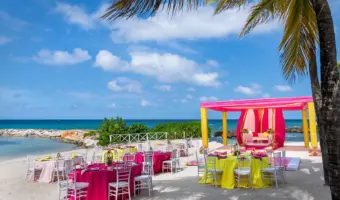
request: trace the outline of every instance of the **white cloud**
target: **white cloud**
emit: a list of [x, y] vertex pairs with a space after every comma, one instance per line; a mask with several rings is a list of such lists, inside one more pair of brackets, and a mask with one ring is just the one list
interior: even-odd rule
[[151, 106], [152, 105], [149, 101], [145, 100], [141, 100], [140, 105], [143, 107]]
[[276, 85], [274, 86], [274, 90], [276, 90], [282, 92], [287, 92], [292, 91], [292, 88], [288, 85]]
[[201, 98], [200, 96], [200, 101], [216, 101], [219, 99], [217, 97], [213, 96], [202, 96]]
[[109, 89], [115, 92], [123, 92], [123, 91], [139, 93], [142, 91], [142, 86], [140, 82], [135, 80], [130, 79], [125, 77], [120, 77], [116, 79], [109, 82], [107, 86], [108, 86]]
[[268, 98], [272, 96], [268, 93], [264, 93], [266, 94], [263, 94], [263, 98]]
[[43, 50], [39, 51], [37, 55], [32, 58], [37, 62], [49, 65], [72, 65], [81, 63], [91, 59], [91, 57], [86, 50], [82, 50], [81, 48], [75, 48], [72, 53], [70, 53], [66, 51], [56, 51], [52, 52], [49, 50]]
[[116, 104], [114, 103], [111, 104], [107, 107], [112, 108], [116, 108]]
[[96, 60], [95, 61], [94, 66], [102, 68], [105, 71], [120, 71], [127, 70], [129, 63], [125, 61], [123, 61], [118, 57], [105, 50], [101, 50], [96, 56]]
[[207, 63], [207, 65], [214, 67], [219, 67], [219, 63], [215, 60], [208, 60]]
[[159, 86], [154, 86], [155, 89], [162, 91], [171, 91], [172, 89], [171, 85], [157, 85]]
[[261, 88], [261, 86], [259, 84], [253, 83], [250, 87], [244, 86], [241, 85], [235, 88], [234, 91], [245, 94], [246, 95], [250, 96], [262, 93]]
[[162, 42], [158, 42], [159, 45], [163, 45], [173, 49], [176, 50], [180, 51], [184, 53], [195, 54], [198, 52], [193, 49], [184, 45], [180, 44], [179, 42], [173, 41], [164, 41]]
[[193, 96], [189, 94], [185, 96], [187, 97], [185, 98], [189, 99], [193, 99]]
[[[179, 39], [187, 39], [191, 40], [217, 38], [224, 38], [230, 35], [239, 33], [243, 26], [249, 14], [249, 7], [238, 9], [232, 9], [217, 15], [214, 15], [214, 6], [207, 6], [188, 12], [179, 12], [173, 17], [165, 10], [154, 16], [146, 19], [135, 17], [133, 17], [127, 20], [120, 20], [112, 24], [112, 33], [111, 37], [113, 41], [118, 42], [124, 41], [127, 42], [154, 41], [165, 41]], [[254, 31], [254, 33], [270, 32], [278, 28], [278, 25], [275, 21], [258, 26]]]
[[180, 102], [183, 103], [187, 103], [188, 102], [187, 99], [181, 99]]
[[88, 15], [84, 9], [78, 6], [64, 3], [57, 3], [55, 10], [63, 15], [66, 21], [71, 24], [75, 24], [79, 25], [83, 28], [87, 30], [94, 28], [94, 19], [89, 15]]
[[195, 92], [196, 91], [195, 88], [191, 87], [190, 87], [186, 90], [190, 92]]
[[0, 45], [3, 45], [10, 42], [11, 40], [9, 37], [3, 36], [0, 35]]
[[94, 65], [101, 68], [106, 71], [128, 71], [144, 75], [149, 76], [155, 77], [158, 81], [165, 83], [182, 82], [193, 83], [197, 85], [204, 86], [216, 87], [220, 85], [220, 83], [217, 79], [219, 75], [217, 72], [204, 72], [201, 66], [194, 61], [180, 56], [176, 54], [151, 52], [130, 52], [131, 60], [130, 62], [124, 61], [104, 49], [97, 54], [95, 63]]

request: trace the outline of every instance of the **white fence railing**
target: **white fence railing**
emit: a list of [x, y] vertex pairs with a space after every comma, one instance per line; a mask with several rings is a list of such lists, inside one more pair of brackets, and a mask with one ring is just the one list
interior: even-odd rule
[[124, 134], [114, 134], [110, 135], [110, 143], [129, 143], [142, 141], [157, 140], [167, 140], [168, 138], [168, 133], [166, 132], [151, 132], [149, 133], [142, 133]]

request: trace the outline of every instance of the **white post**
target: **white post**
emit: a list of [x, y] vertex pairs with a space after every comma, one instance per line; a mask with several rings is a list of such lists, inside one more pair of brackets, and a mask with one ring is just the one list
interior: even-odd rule
[[131, 144], [131, 137], [130, 139], [131, 135], [130, 133], [129, 136], [129, 144]]

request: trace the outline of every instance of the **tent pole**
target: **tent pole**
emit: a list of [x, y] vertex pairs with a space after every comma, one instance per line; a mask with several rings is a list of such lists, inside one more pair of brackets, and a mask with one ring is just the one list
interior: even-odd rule
[[205, 108], [200, 108], [201, 114], [201, 125], [202, 139], [202, 143], [203, 147], [208, 148], [208, 130], [207, 113], [207, 109]]
[[304, 138], [305, 148], [309, 148], [309, 139], [308, 126], [307, 117], [307, 113], [305, 109], [303, 109], [302, 112], [302, 116], [303, 128], [303, 132]]
[[318, 146], [317, 138], [316, 127], [316, 122], [315, 111], [314, 104], [313, 102], [309, 102], [308, 105], [309, 120], [309, 124], [311, 140], [311, 145], [313, 148], [317, 148]]
[[227, 134], [228, 136], [227, 121], [227, 114], [226, 112], [222, 112], [222, 116], [223, 132], [223, 145], [226, 146], [228, 145], [228, 139]]

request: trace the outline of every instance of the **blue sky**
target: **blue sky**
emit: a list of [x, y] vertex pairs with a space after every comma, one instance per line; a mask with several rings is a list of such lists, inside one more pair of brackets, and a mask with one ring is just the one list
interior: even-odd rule
[[[239, 40], [237, 36], [247, 16], [248, 8], [229, 11], [216, 16], [212, 16], [213, 7], [200, 8], [197, 12], [182, 13], [171, 19], [163, 12], [149, 19], [141, 19], [133, 18], [112, 23], [97, 19], [109, 4], [105, 1], [76, 0], [72, 1], [28, 0], [23, 4], [18, 0], [0, 2], [0, 89], [0, 119], [100, 119], [104, 117], [117, 116], [133, 119], [194, 119], [199, 118], [199, 105], [201, 101], [278, 97], [303, 96], [311, 95], [308, 77], [300, 79], [293, 85], [288, 85], [282, 75], [277, 49], [282, 35], [282, 26], [274, 21], [260, 26], [249, 35]], [[333, 2], [332, 7], [335, 26], [340, 27], [340, 4]], [[300, 112], [285, 113], [287, 118], [300, 118]], [[221, 113], [209, 112], [209, 118], [219, 118]], [[239, 114], [229, 114], [230, 118], [236, 118]], [[340, 41], [338, 33], [336, 39]]]

